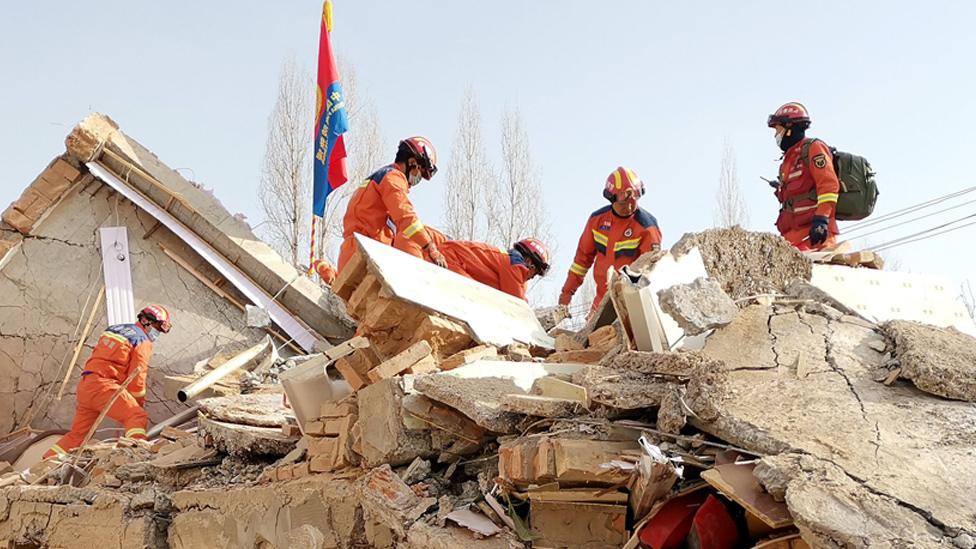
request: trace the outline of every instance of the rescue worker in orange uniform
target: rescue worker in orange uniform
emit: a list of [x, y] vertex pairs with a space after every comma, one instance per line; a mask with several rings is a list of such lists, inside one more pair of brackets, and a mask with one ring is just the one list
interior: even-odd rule
[[388, 245], [392, 244], [396, 235], [412, 240], [416, 245], [415, 250], [410, 249], [404, 250], [423, 259], [425, 252], [432, 262], [442, 267], [447, 267], [443, 257], [430, 237], [426, 228], [417, 215], [408, 196], [410, 188], [420, 183], [421, 179], [430, 180], [437, 171], [436, 151], [427, 139], [419, 136], [405, 139], [400, 142], [394, 163], [378, 170], [367, 178], [352, 195], [343, 222], [343, 242], [340, 249], [338, 268], [339, 274], [356, 250], [354, 233], [358, 233]]
[[550, 255], [546, 246], [540, 240], [528, 238], [516, 242], [508, 251], [485, 243], [466, 241], [445, 241], [440, 248], [450, 270], [525, 301], [527, 283], [533, 276], [544, 276], [550, 267]]
[[107, 411], [107, 416], [123, 425], [125, 437], [145, 440], [148, 415], [144, 409], [148, 368], [154, 342], [160, 334], [169, 332], [171, 325], [169, 312], [161, 305], [149, 305], [137, 314], [137, 323], [110, 326], [100, 337], [81, 375], [76, 394], [77, 408], [70, 431], [59, 439], [55, 445], [44, 454], [44, 459], [56, 455], [63, 456], [81, 444], [102, 411], [119, 388], [134, 372], [139, 371]]
[[631, 263], [644, 253], [661, 248], [662, 236], [657, 221], [653, 215], [637, 206], [637, 201], [645, 192], [644, 184], [631, 169], [619, 167], [608, 176], [603, 194], [611, 204], [592, 213], [583, 231], [576, 254], [559, 297], [559, 304], [568, 306], [575, 292], [582, 284], [589, 268], [595, 263], [594, 278], [597, 290], [590, 314], [596, 311], [606, 291], [608, 267], [612, 267], [616, 270]]
[[806, 138], [805, 133], [811, 122], [807, 109], [801, 103], [793, 102], [782, 106], [769, 116], [766, 124], [775, 131], [775, 139], [783, 154], [778, 180], [771, 183], [775, 190], [775, 195], [781, 205], [776, 225], [781, 235], [801, 251], [818, 250], [835, 245], [838, 231], [835, 215], [840, 186], [833, 164], [832, 154], [828, 146], [818, 139]]
[[317, 273], [322, 282], [331, 287], [337, 276], [337, 271], [329, 262], [323, 259], [316, 259], [312, 261], [311, 270]]

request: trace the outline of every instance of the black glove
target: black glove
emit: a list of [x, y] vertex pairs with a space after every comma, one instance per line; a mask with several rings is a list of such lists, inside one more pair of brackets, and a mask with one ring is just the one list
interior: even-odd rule
[[810, 245], [817, 246], [826, 241], [829, 233], [828, 228], [829, 221], [828, 217], [822, 216], [815, 216], [812, 221], [809, 234]]
[[781, 184], [779, 180], [778, 179], [775, 179], [771, 180], [766, 180], [770, 187], [771, 187], [778, 190], [780, 188]]

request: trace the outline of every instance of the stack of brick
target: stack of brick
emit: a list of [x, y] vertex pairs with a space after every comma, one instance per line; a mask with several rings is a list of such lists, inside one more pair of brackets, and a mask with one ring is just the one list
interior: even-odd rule
[[[320, 417], [305, 424], [305, 433], [294, 450], [273, 466], [266, 469], [262, 477], [267, 480], [283, 481], [301, 477], [311, 474], [336, 472], [358, 464], [359, 458], [355, 448], [358, 442], [358, 409], [354, 401], [347, 400], [323, 403]], [[291, 425], [282, 428], [291, 430]]]
[[476, 345], [464, 325], [397, 298], [386, 289], [378, 278], [369, 272], [365, 260], [357, 252], [332, 286], [333, 292], [345, 301], [348, 314], [359, 323], [357, 334], [368, 338], [371, 345], [337, 361], [334, 366], [355, 391], [367, 385], [405, 373], [428, 373], [440, 370], [439, 363], [457, 353]]

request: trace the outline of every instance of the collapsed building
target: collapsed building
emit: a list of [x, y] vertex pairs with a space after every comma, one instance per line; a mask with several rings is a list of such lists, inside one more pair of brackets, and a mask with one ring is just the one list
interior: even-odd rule
[[[93, 115], [73, 130], [61, 154], [3, 215], [0, 273], [0, 367], [9, 375], [0, 460], [9, 455], [7, 473], [0, 477], [0, 537], [12, 547], [77, 547], [100, 543], [122, 547], [551, 547], [961, 547], [976, 546], [976, 406], [976, 329], [936, 279], [878, 271], [872, 254], [802, 255], [777, 236], [732, 229], [686, 235], [670, 252], [650, 254], [613, 278], [601, 311], [579, 332], [543, 324], [524, 302], [366, 239], [332, 288], [322, 288], [289, 267], [203, 189], [184, 180], [106, 118]], [[70, 422], [73, 386], [96, 334], [85, 329], [148, 300], [172, 306], [180, 328], [161, 341], [150, 370], [152, 423], [159, 427], [149, 443], [122, 439], [108, 429], [64, 462], [36, 459], [37, 436]], [[120, 254], [128, 260], [131, 290], [115, 278]], [[118, 227], [126, 227], [127, 243], [118, 250]], [[247, 320], [266, 311], [271, 324]], [[65, 398], [55, 397], [68, 371]], [[104, 286], [106, 315], [97, 303]]]

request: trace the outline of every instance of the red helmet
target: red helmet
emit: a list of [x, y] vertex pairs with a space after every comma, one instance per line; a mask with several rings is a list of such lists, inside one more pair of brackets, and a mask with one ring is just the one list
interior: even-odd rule
[[534, 238], [527, 238], [516, 242], [512, 247], [519, 252], [533, 264], [540, 276], [545, 276], [550, 266], [550, 254], [548, 248], [540, 241]]
[[437, 156], [436, 151], [429, 140], [420, 136], [414, 136], [402, 140], [399, 145], [401, 147], [407, 147], [416, 159], [421, 170], [421, 174], [424, 179], [429, 180], [437, 173]]
[[633, 190], [637, 198], [641, 197], [644, 193], [645, 189], [643, 183], [633, 170], [623, 167], [618, 167], [608, 176], [603, 194], [604, 197], [612, 203], [616, 201], [620, 195], [629, 190]]
[[798, 102], [790, 102], [779, 107], [774, 114], [769, 115], [767, 122], [768, 127], [773, 127], [777, 125], [788, 126], [801, 123], [805, 123], [809, 126], [810, 120], [809, 114], [805, 106]]
[[168, 333], [171, 328], [171, 318], [169, 312], [165, 307], [158, 305], [148, 305], [139, 312], [137, 317], [141, 319], [145, 319], [152, 324], [159, 323], [159, 330], [164, 333]]

